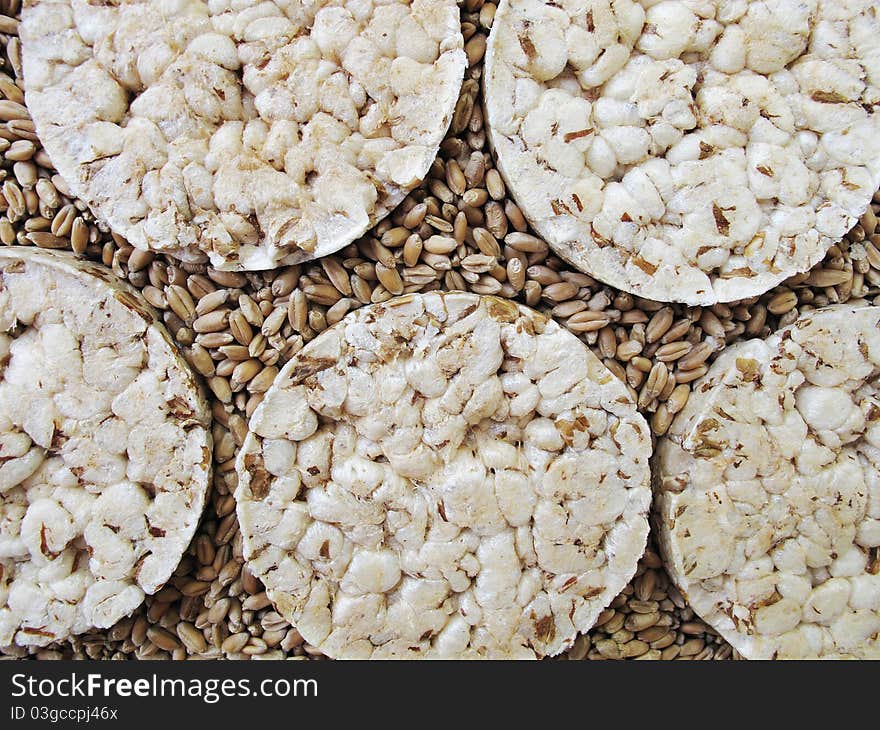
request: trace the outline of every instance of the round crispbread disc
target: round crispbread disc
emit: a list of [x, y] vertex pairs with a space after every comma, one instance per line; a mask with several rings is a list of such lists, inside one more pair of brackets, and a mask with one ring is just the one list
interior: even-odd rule
[[625, 388], [576, 337], [542, 315], [504, 300], [462, 293], [409, 295], [359, 310], [311, 342], [286, 366], [254, 414], [237, 463], [239, 486], [236, 496], [246, 558], [280, 613], [297, 627], [305, 640], [329, 656], [341, 658], [387, 657], [528, 658], [558, 654], [590, 627], [633, 575], [646, 544], [651, 436]]
[[285, 3], [190, 0], [132, 0], [101, 4], [80, 0], [32, 0], [24, 5], [21, 32], [27, 103], [46, 151], [74, 194], [134, 246], [229, 270], [269, 269], [330, 254], [353, 242], [397, 206], [427, 173], [450, 122], [466, 65], [456, 0], [390, 0], [376, 4], [359, 0], [299, 0]]
[[877, 385], [880, 374], [880, 307], [844, 305], [810, 312], [764, 342], [753, 340], [730, 347], [715, 362], [657, 448], [655, 505], [660, 544], [670, 573], [695, 611], [747, 658], [880, 658], [880, 402]]
[[866, 210], [880, 181], [880, 18], [873, 0], [769, 0], [728, 3], [661, 1], [641, 4], [626, 0], [501, 0], [487, 48], [485, 86], [487, 125], [501, 171], [525, 216], [562, 258], [606, 283], [649, 299], [703, 305], [758, 296], [788, 277], [815, 266]]
[[118, 282], [106, 269], [61, 253], [8, 248], [0, 250], [0, 646], [43, 646], [95, 628], [108, 628], [139, 606], [145, 595], [155, 593], [170, 577], [191, 540], [204, 507], [211, 469], [210, 412], [190, 371], [146, 301], [131, 288]]

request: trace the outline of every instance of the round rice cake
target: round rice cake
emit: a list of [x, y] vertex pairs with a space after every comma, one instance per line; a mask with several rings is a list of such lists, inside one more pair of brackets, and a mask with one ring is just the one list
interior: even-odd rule
[[703, 305], [760, 295], [785, 279], [818, 263], [866, 210], [880, 182], [880, 21], [875, 0], [774, 0], [722, 2], [664, 0], [638, 3], [630, 0], [500, 0], [486, 56], [486, 113], [490, 139], [510, 190], [531, 223], [561, 257], [608, 284], [649, 299]]
[[134, 246], [229, 270], [268, 269], [328, 255], [351, 243], [395, 208], [426, 175], [451, 120], [467, 64], [456, 0], [290, 0], [283, 2], [208, 0], [126, 0], [122, 2], [89, 2], [85, 0], [32, 0], [24, 3], [21, 30], [27, 103], [44, 148], [73, 193]]
[[880, 372], [880, 307], [847, 305], [810, 312], [766, 341], [753, 340], [730, 347], [713, 365], [657, 449], [656, 519], [667, 568], [694, 610], [747, 658], [880, 658], [880, 398], [877, 391]]
[[336, 658], [396, 657], [529, 658], [559, 654], [590, 626], [633, 576], [648, 534], [650, 431], [624, 387], [576, 337], [538, 313], [504, 300], [462, 293], [406, 296], [356, 311], [311, 342], [286, 366], [255, 412], [237, 463], [239, 485], [236, 496], [246, 558], [279, 612], [296, 626], [306, 641]]
[[134, 610], [168, 580], [192, 538], [204, 506], [211, 470], [210, 414], [195, 380], [143, 297], [121, 284], [105, 269], [64, 254], [18, 248], [0, 249], [0, 646], [43, 646], [95, 628], [108, 628]]

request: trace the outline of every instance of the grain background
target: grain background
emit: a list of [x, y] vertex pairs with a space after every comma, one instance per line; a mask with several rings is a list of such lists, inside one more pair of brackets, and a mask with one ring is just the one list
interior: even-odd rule
[[[274, 611], [260, 583], [243, 567], [234, 500], [236, 452], [247, 430], [247, 420], [284, 363], [307, 342], [355, 308], [405, 293], [436, 290], [463, 290], [509, 298], [546, 312], [581, 337], [628, 387], [657, 435], [663, 435], [718, 352], [733, 341], [766, 335], [809, 309], [861, 297], [880, 305], [880, 192], [866, 215], [816, 269], [794, 277], [762, 297], [705, 308], [670, 305], [639, 299], [604, 285], [566, 265], [532, 234], [495, 168], [487, 145], [480, 94], [483, 57], [496, 6], [483, 0], [461, 0], [462, 28], [470, 65], [449, 134], [427, 180], [388, 218], [361, 240], [320, 261], [263, 273], [225, 273], [136, 250], [96, 222], [82, 202], [72, 198], [42, 149], [24, 103], [17, 18], [21, 0], [0, 0], [0, 243], [70, 250], [104, 264], [139, 289], [161, 315], [188, 361], [204, 377], [214, 413], [215, 475], [209, 503], [196, 537], [170, 582], [131, 616], [107, 631], [86, 634], [65, 643], [32, 652], [14, 647], [4, 658], [178, 659], [204, 658], [317, 660], [322, 656]], [[562, 659], [725, 660], [737, 657], [730, 647], [695, 615], [669, 580], [651, 544], [632, 582]]]

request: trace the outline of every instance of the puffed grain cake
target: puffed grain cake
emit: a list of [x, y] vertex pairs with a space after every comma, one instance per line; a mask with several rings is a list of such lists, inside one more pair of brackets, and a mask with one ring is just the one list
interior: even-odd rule
[[286, 366], [254, 415], [237, 463], [239, 485], [236, 496], [246, 559], [278, 610], [311, 645], [336, 658], [396, 657], [523, 658], [559, 654], [590, 626], [633, 576], [648, 533], [650, 432], [624, 387], [576, 337], [540, 314], [501, 299], [464, 293], [409, 295], [354, 312], [310, 343]]
[[877, 385], [880, 374], [880, 308], [856, 303], [809, 312], [766, 341], [752, 340], [732, 346], [715, 362], [657, 448], [655, 503], [660, 542], [667, 568], [694, 610], [742, 654], [751, 658], [880, 658], [880, 402]]
[[17, 248], [0, 248], [0, 645], [44, 646], [96, 628], [108, 628], [139, 606], [145, 595], [155, 593], [170, 577], [191, 540], [203, 510], [211, 469], [210, 413], [189, 370], [145, 300], [103, 268], [66, 254]]
[[702, 305], [753, 297], [819, 262], [866, 210], [880, 182], [880, 19], [873, 0], [774, 0], [722, 2], [665, 0], [639, 3], [628, 0], [501, 0], [488, 46], [485, 72], [487, 123], [501, 172], [524, 214], [559, 256], [608, 284], [649, 299]]
[[23, 5], [21, 32], [27, 103], [44, 147], [71, 190], [132, 245], [229, 270], [268, 269], [324, 256], [347, 246], [396, 207], [427, 173], [451, 120], [466, 65], [456, 0], [244, 0], [130, 0], [97, 4], [82, 0], [29, 0]]

